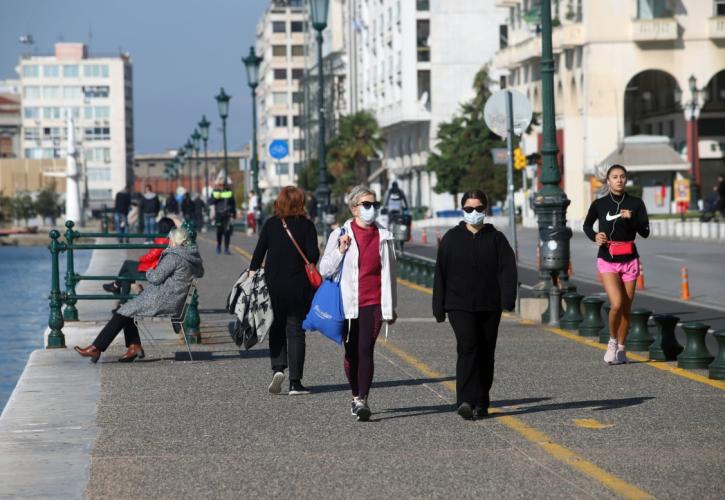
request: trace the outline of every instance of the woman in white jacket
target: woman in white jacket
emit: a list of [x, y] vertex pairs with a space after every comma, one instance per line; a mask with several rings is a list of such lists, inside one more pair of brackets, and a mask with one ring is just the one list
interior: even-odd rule
[[393, 324], [397, 318], [396, 310], [397, 298], [396, 284], [397, 270], [392, 233], [375, 222], [380, 203], [376, 201], [376, 194], [365, 186], [359, 185], [350, 191], [348, 202], [353, 218], [346, 221], [343, 227], [332, 232], [328, 240], [324, 254], [320, 262], [320, 272], [325, 277], [333, 277], [342, 267], [340, 283], [344, 313], [348, 321], [344, 366], [346, 375], [350, 384], [353, 398], [351, 408], [352, 414], [360, 421], [367, 421], [371, 414], [367, 400], [374, 373], [373, 355], [375, 343], [383, 322]]

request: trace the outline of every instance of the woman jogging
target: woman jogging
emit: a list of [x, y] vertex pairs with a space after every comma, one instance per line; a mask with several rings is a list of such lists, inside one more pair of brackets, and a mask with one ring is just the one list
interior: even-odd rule
[[351, 412], [360, 422], [369, 420], [371, 411], [367, 401], [374, 372], [373, 356], [375, 343], [383, 322], [393, 324], [397, 317], [395, 309], [397, 300], [396, 287], [397, 267], [395, 258], [392, 233], [375, 222], [380, 203], [376, 201], [376, 194], [363, 185], [352, 188], [347, 202], [354, 218], [346, 221], [342, 227], [332, 232], [328, 240], [324, 254], [320, 262], [320, 273], [326, 278], [336, 274], [342, 266], [340, 285], [345, 318], [349, 320], [345, 350], [344, 368], [352, 393]]
[[517, 288], [517, 269], [514, 253], [505, 236], [490, 224], [484, 224], [484, 213], [488, 205], [486, 196], [481, 190], [473, 190], [464, 194], [462, 198], [464, 221], [446, 233], [440, 243], [436, 262], [433, 295], [433, 314], [439, 323], [444, 321], [447, 314], [455, 335], [457, 344], [456, 383], [457, 412], [463, 419], [482, 418], [487, 417], [490, 400], [489, 392], [493, 382], [495, 350], [502, 310], [514, 310]]
[[[597, 267], [611, 306], [608, 320], [609, 324], [610, 337], [604, 361], [609, 364], [621, 364], [627, 362], [624, 344], [627, 335], [631, 308], [635, 293], [636, 281], [640, 273], [639, 255], [634, 241], [637, 233], [646, 239], [649, 235], [649, 221], [645, 205], [642, 200], [625, 192], [627, 173], [625, 167], [615, 164], [608, 168], [606, 175], [606, 195], [594, 201], [591, 205], [583, 225], [583, 229], [586, 235], [599, 246], [597, 262]], [[598, 220], [598, 232], [594, 232], [593, 225]]]

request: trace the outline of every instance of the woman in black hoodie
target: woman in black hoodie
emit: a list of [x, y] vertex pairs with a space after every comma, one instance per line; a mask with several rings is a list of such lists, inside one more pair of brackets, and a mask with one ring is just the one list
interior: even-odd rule
[[440, 243], [436, 264], [433, 294], [433, 314], [438, 322], [443, 322], [447, 313], [457, 341], [456, 387], [458, 414], [465, 419], [487, 417], [490, 402], [489, 393], [493, 380], [495, 347], [502, 310], [514, 310], [517, 288], [517, 271], [515, 255], [505, 236], [490, 224], [483, 224], [488, 203], [486, 195], [480, 190], [465, 192], [462, 198], [464, 221], [446, 233]]

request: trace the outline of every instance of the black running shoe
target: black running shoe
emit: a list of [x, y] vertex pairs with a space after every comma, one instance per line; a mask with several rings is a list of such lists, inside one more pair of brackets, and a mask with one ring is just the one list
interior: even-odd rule
[[312, 392], [304, 386], [299, 382], [292, 382], [290, 385], [289, 394], [290, 396], [301, 395], [307, 395]]
[[356, 400], [356, 407], [354, 411], [358, 421], [362, 421], [364, 422], [368, 421], [371, 415], [371, 411], [368, 405], [366, 400]]
[[473, 419], [484, 419], [488, 417], [488, 410], [487, 408], [479, 407], [478, 406], [474, 408], [473, 413]]
[[470, 404], [465, 402], [458, 407], [457, 413], [463, 418], [467, 420], [468, 420], [472, 419], [473, 415], [473, 409], [472, 409]]

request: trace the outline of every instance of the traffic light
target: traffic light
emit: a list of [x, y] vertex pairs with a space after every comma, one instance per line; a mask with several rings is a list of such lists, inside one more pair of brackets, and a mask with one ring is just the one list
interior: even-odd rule
[[514, 168], [517, 170], [521, 170], [525, 168], [527, 164], [527, 161], [520, 147], [514, 148]]

